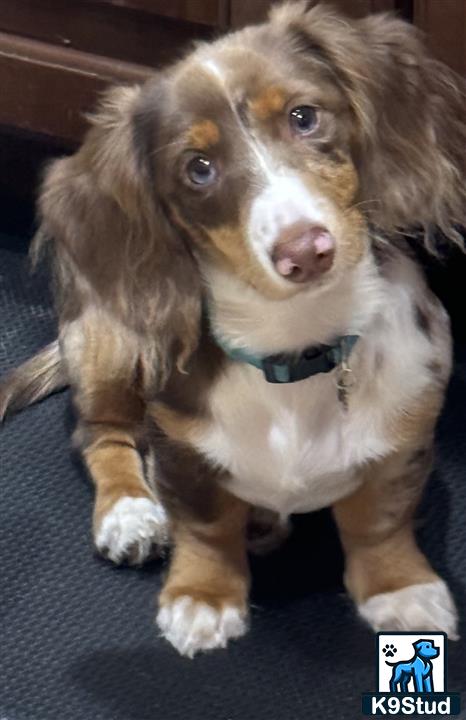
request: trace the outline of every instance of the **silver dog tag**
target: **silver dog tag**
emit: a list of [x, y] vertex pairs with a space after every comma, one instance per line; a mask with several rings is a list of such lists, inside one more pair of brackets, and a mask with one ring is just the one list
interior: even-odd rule
[[344, 411], [347, 412], [349, 407], [349, 397], [350, 391], [354, 384], [354, 378], [348, 362], [348, 351], [346, 344], [342, 343], [342, 360], [338, 368], [337, 377], [337, 397]]
[[337, 384], [337, 395], [338, 399], [341, 404], [344, 411], [347, 412], [349, 407], [349, 392], [353, 384], [351, 376], [352, 372], [350, 368], [341, 366], [339, 370]]

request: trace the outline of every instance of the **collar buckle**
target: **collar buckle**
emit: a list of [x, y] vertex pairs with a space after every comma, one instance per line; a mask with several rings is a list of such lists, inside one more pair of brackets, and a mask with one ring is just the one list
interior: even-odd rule
[[293, 375], [293, 368], [291, 364], [287, 362], [283, 355], [279, 354], [263, 358], [262, 363], [262, 369], [267, 382], [276, 384], [280, 384], [294, 382]]
[[268, 356], [262, 359], [261, 366], [266, 380], [271, 383], [280, 384], [293, 383], [307, 378], [316, 374], [327, 373], [333, 370], [340, 363], [340, 358], [336, 357], [331, 346], [323, 345], [310, 347], [305, 350], [300, 354], [295, 356], [284, 354], [279, 354]]

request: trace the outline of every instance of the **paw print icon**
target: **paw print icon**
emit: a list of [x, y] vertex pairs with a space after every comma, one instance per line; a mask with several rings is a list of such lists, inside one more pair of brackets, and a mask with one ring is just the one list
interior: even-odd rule
[[386, 644], [382, 649], [383, 654], [384, 653], [385, 657], [394, 657], [397, 652], [397, 648], [392, 644]]

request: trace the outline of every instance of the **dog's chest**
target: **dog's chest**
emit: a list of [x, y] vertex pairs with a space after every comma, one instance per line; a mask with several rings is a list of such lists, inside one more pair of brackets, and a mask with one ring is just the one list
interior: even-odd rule
[[337, 399], [335, 374], [316, 376], [292, 385], [275, 385], [266, 382], [259, 370], [241, 363], [233, 363], [211, 391], [209, 402], [212, 418], [208, 428], [196, 442], [197, 447], [213, 461], [229, 471], [232, 477], [229, 486], [231, 491], [251, 503], [271, 508], [285, 514], [308, 511], [326, 506], [352, 491], [357, 485], [356, 467], [363, 462], [387, 451], [387, 446], [380, 431], [378, 418], [369, 418], [355, 398], [352, 406], [346, 414]]

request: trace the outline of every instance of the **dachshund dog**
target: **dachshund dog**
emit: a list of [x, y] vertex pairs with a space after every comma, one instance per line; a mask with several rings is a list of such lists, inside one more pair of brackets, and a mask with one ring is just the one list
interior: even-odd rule
[[55, 160], [45, 172], [39, 203], [41, 225], [33, 252], [48, 248], [55, 268], [60, 338], [7, 378], [0, 391], [0, 413], [31, 402], [62, 386], [70, 385], [79, 419], [75, 437], [95, 487], [94, 535], [97, 549], [114, 562], [142, 562], [168, 539], [172, 547], [169, 573], [159, 599], [158, 626], [173, 646], [186, 655], [223, 646], [246, 631], [248, 619], [247, 525], [258, 511], [263, 526], [273, 517], [279, 535], [285, 535], [288, 515], [332, 506], [346, 556], [345, 583], [362, 617], [375, 629], [442, 630], [456, 637], [457, 615], [450, 592], [416, 545], [412, 518], [431, 467], [434, 431], [452, 366], [449, 321], [404, 241], [409, 234], [433, 250], [437, 231], [458, 244], [466, 218], [464, 82], [428, 54], [415, 28], [387, 14], [351, 21], [330, 8], [297, 2], [274, 8], [268, 21], [198, 47], [141, 86], [114, 88], [103, 99], [81, 148], [73, 156]]

